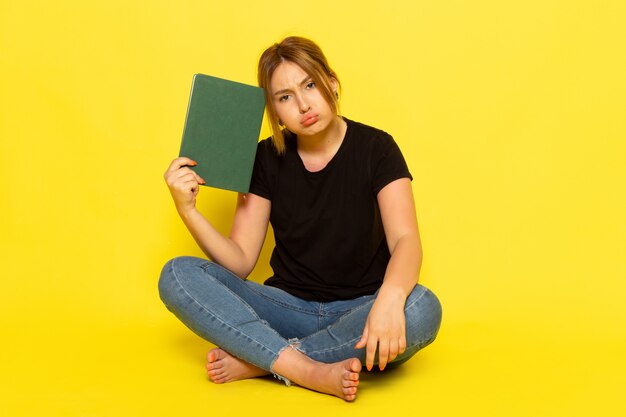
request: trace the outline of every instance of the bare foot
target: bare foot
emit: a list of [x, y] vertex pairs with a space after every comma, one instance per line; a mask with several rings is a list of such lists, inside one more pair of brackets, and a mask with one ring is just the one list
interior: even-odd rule
[[208, 362], [206, 366], [208, 376], [213, 382], [218, 384], [251, 378], [268, 375], [266, 371], [239, 359], [231, 355], [227, 352], [219, 348], [215, 348], [208, 352], [207, 357]]
[[310, 375], [310, 383], [305, 385], [314, 390], [334, 395], [347, 401], [352, 401], [356, 398], [357, 388], [359, 384], [359, 374], [362, 367], [360, 362], [356, 357], [339, 362], [330, 364], [321, 364], [321, 366], [316, 366]]

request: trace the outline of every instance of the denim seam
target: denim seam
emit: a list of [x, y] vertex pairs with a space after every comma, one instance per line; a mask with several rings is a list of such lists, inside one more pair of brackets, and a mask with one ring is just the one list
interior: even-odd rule
[[242, 278], [235, 274], [233, 272], [226, 268], [216, 262], [208, 261], [207, 261], [202, 265], [199, 267], [204, 270], [203, 271], [207, 272], [207, 268], [210, 266], [215, 266], [222, 270], [222, 271], [236, 276], [244, 281], [248, 281], [247, 280], [246, 278]]
[[[342, 349], [347, 346], [354, 344], [360, 340], [360, 335], [359, 337], [352, 339], [340, 345], [330, 348], [319, 350], [307, 351], [308, 355], [309, 354], [317, 353], [316, 354], [329, 352], [330, 353]], [[358, 306], [350, 310], [352, 312], [362, 308], [366, 308], [366, 304], [374, 300], [371, 300], [366, 303]], [[307, 338], [308, 338], [314, 335], [310, 335], [300, 340], [301, 342], [305, 342]], [[336, 323], [341, 322], [339, 321], [344, 320], [344, 315], [338, 319]], [[325, 329], [319, 331], [329, 331]]]
[[[172, 275], [180, 289], [182, 289], [186, 296], [199, 306], [206, 315], [217, 320], [221, 324], [241, 335], [256, 343], [274, 355], [275, 359], [271, 362], [275, 361], [278, 356], [279, 352], [275, 352], [271, 349], [267, 347], [259, 341], [242, 332], [238, 329], [225, 322], [220, 316], [210, 311], [202, 304], [191, 295], [182, 284], [179, 279], [175, 271], [175, 269], [172, 262], [171, 267]], [[252, 311], [255, 315], [254, 310], [250, 309], [250, 307], [246, 306], [245, 307]], [[225, 289], [232, 292], [230, 289], [224, 286]], [[273, 373], [270, 368], [268, 371]], [[276, 333], [279, 337], [278, 333]], [[281, 350], [285, 348], [283, 347]]]
[[[268, 296], [265, 294], [256, 290], [253, 286], [248, 288], [256, 294], [281, 306], [292, 310], [297, 311], [316, 316], [320, 315], [325, 317], [336, 316], [342, 316], [346, 314], [351, 312], [357, 308], [361, 307], [362, 304], [352, 308], [345, 310], [334, 312], [320, 312], [322, 311], [317, 312], [311, 309], [305, 309], [291, 305]], [[319, 304], [323, 304], [322, 302], [318, 302]], [[369, 300], [365, 302], [369, 302]]]
[[[280, 301], [268, 296], [265, 294], [256, 290], [253, 286], [247, 287], [256, 294], [276, 304], [289, 309], [313, 315], [317, 315], [313, 310], [303, 309]], [[207, 269], [208, 265], [214, 265], [226, 272], [233, 275], [233, 272], [214, 262], [208, 262], [201, 266], [204, 272], [208, 274]], [[240, 278], [244, 281], [248, 281], [249, 280]]]
[[321, 326], [325, 315], [323, 309], [323, 303], [319, 303], [318, 309], [317, 320], [317, 328], [319, 332], [322, 329]]
[[292, 310], [312, 315], [317, 315], [316, 311], [309, 309], [305, 309], [280, 301], [268, 296], [265, 294], [256, 290], [254, 287], [249, 287], [249, 289], [258, 295], [276, 304], [289, 309]]
[[[321, 350], [308, 351], [309, 353], [314, 354], [331, 353], [338, 350], [342, 349], [346, 346], [353, 345], [351, 344], [356, 344], [361, 337], [356, 338], [352, 339], [343, 344], [334, 347]], [[411, 307], [417, 303], [426, 293], [427, 289], [425, 288], [419, 296], [418, 296], [411, 302], [407, 305], [405, 305], [405, 309]], [[361, 308], [365, 308], [367, 306], [364, 304], [362, 304], [349, 311], [354, 311]], [[342, 317], [337, 320], [337, 323], [344, 319], [343, 315]], [[302, 339], [303, 342], [309, 337], [313, 335], [311, 335], [306, 338]], [[371, 300], [373, 305], [373, 303], [375, 300]]]
[[343, 344], [334, 347], [321, 350], [307, 350], [306, 353], [309, 354], [321, 354], [330, 353], [341, 350], [346, 346], [350, 346], [350, 345], [354, 346], [360, 340], [360, 336], [356, 338], [352, 339]]
[[428, 290], [426, 287], [422, 287], [423, 289], [420, 295], [415, 298], [410, 304], [404, 306], [405, 311], [406, 309], [411, 307], [417, 303], [422, 298], [423, 298]]

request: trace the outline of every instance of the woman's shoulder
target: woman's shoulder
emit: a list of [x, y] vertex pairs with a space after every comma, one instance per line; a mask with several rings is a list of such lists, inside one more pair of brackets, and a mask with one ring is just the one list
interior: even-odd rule
[[[267, 157], [278, 158], [284, 156], [285, 154], [279, 154], [271, 136], [266, 138], [259, 141], [257, 148], [257, 154], [260, 153]], [[285, 143], [286, 154], [294, 149], [296, 145], [296, 139], [294, 134], [287, 130], [283, 130], [284, 139]]]
[[364, 142], [374, 147], [387, 146], [394, 143], [393, 137], [384, 130], [359, 122], [344, 117], [344, 119], [348, 125], [350, 133], [362, 146]]
[[272, 142], [272, 138], [271, 136], [266, 138], [259, 141], [257, 146], [257, 150], [262, 152], [266, 152], [274, 150], [274, 146]]
[[278, 153], [274, 144], [271, 135], [270, 137], [260, 140], [257, 146], [257, 150], [256, 155], [257, 159], [260, 159], [266, 161], [270, 161], [278, 159], [280, 155]]

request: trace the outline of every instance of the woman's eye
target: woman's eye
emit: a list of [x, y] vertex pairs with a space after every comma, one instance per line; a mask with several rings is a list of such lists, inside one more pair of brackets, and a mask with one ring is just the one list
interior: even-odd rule
[[283, 102], [281, 101], [285, 101], [288, 100], [289, 96], [288, 95], [284, 95], [280, 97], [279, 100], [279, 101]]
[[310, 89], [315, 87], [315, 82], [309, 82], [306, 86], [307, 89]]

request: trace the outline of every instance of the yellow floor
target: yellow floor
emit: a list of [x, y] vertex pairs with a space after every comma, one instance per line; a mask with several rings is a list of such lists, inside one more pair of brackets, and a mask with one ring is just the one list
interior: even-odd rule
[[622, 395], [626, 380], [626, 340], [622, 337], [568, 331], [563, 333], [540, 323], [517, 322], [503, 316], [483, 320], [446, 316], [438, 340], [396, 371], [364, 373], [357, 401], [351, 404], [297, 387], [285, 387], [270, 377], [221, 385], [212, 384], [204, 375], [204, 356], [210, 345], [188, 331], [167, 312], [163, 311], [149, 316], [138, 315], [127, 320], [107, 323], [103, 318], [74, 318], [46, 315], [37, 321], [3, 320], [2, 375], [2, 414], [6, 416], [133, 416], [214, 415], [216, 411], [238, 415], [289, 415], [297, 410], [297, 415], [342, 415], [348, 412], [363, 416], [377, 416], [390, 409], [427, 415], [504, 416], [557, 416], [622, 415], [626, 410]]

